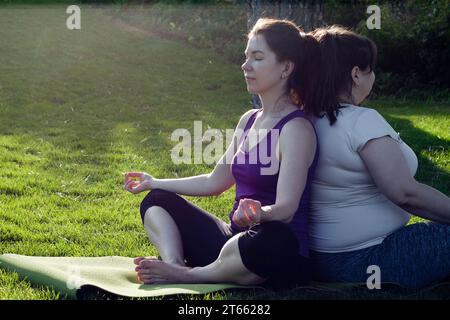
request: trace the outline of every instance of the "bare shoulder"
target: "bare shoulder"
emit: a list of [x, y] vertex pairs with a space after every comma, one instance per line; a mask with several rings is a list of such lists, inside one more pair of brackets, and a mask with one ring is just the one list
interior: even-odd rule
[[[280, 161], [283, 157], [283, 154], [287, 153], [293, 156], [297, 159], [304, 159], [306, 163], [310, 166], [313, 162], [317, 146], [317, 141], [313, 126], [307, 119], [301, 118], [295, 118], [286, 123], [280, 135], [279, 144], [279, 149], [280, 153], [279, 157]], [[296, 146], [295, 148], [291, 146]]]
[[315, 134], [313, 126], [311, 122], [304, 118], [294, 118], [285, 124], [284, 128], [281, 132], [281, 136], [288, 137], [289, 140], [294, 139], [302, 138], [303, 139], [307, 138], [312, 139], [312, 142], [316, 140]]
[[237, 126], [238, 128], [242, 128], [243, 129], [248, 121], [251, 115], [257, 111], [257, 109], [251, 109], [247, 111], [246, 111], [241, 117]]

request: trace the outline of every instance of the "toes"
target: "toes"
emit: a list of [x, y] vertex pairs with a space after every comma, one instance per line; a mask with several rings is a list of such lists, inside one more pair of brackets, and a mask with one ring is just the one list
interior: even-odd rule
[[145, 284], [165, 284], [174, 283], [178, 281], [179, 275], [184, 269], [182, 270], [162, 261], [153, 259], [142, 259], [136, 267], [135, 269], [137, 273], [138, 279]]
[[154, 256], [151, 256], [147, 257], [138, 257], [134, 258], [133, 262], [134, 262], [135, 265], [139, 265], [141, 261], [146, 260], [159, 260], [158, 257]]
[[157, 267], [162, 261], [155, 259], [144, 259], [140, 261], [139, 266], [139, 267], [144, 268], [150, 268]]
[[138, 272], [137, 270], [137, 275], [140, 276], [151, 276], [153, 275], [154, 277], [155, 273], [150, 270], [139, 270]]
[[147, 275], [139, 275], [138, 278], [140, 281], [141, 282], [145, 284], [153, 284], [154, 282], [154, 281], [158, 278]]
[[138, 257], [133, 260], [133, 261], [135, 265], [139, 265], [141, 261], [145, 259], [144, 257]]

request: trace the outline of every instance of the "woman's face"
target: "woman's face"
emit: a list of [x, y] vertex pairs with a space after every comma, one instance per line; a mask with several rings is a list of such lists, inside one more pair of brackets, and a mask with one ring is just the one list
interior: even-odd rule
[[246, 59], [241, 67], [244, 72], [248, 92], [254, 94], [262, 94], [278, 86], [281, 88], [282, 83], [281, 76], [285, 67], [282, 63], [277, 62], [275, 53], [269, 48], [263, 35], [255, 35], [249, 39], [245, 52]]

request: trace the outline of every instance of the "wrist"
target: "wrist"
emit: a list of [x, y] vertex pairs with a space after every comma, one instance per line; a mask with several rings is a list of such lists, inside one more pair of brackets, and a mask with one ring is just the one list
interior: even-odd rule
[[152, 178], [152, 179], [149, 183], [149, 188], [150, 190], [155, 189], [162, 189], [161, 186], [161, 179]]
[[260, 222], [269, 221], [271, 216], [272, 211], [272, 207], [268, 205], [269, 206], [265, 206], [261, 207]]

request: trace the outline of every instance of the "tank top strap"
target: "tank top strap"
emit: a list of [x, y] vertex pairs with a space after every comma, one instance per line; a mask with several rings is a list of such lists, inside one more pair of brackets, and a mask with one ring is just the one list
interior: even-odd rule
[[[316, 138], [316, 144], [317, 142], [315, 155], [311, 167], [315, 167], [317, 163], [319, 154], [318, 139], [317, 134], [314, 123], [310, 120], [302, 110], [295, 110], [280, 120], [274, 128], [280, 130], [277, 132], [281, 133], [281, 130], [286, 123], [291, 120], [295, 118], [300, 117], [305, 119], [311, 124], [315, 134]], [[269, 138], [270, 136], [270, 131], [269, 133]]]
[[244, 131], [240, 137], [239, 146], [244, 139], [248, 133], [249, 128], [250, 129], [254, 122], [256, 118], [257, 113], [263, 109], [257, 109], [249, 118], [244, 129]]
[[246, 125], [244, 129], [244, 132], [248, 131], [254, 122], [256, 118], [257, 113], [262, 109], [257, 109], [249, 118]]
[[273, 129], [277, 129], [281, 130], [286, 123], [295, 118], [300, 117], [305, 117], [305, 113], [303, 111], [299, 110], [295, 110], [284, 117], [277, 123]]

